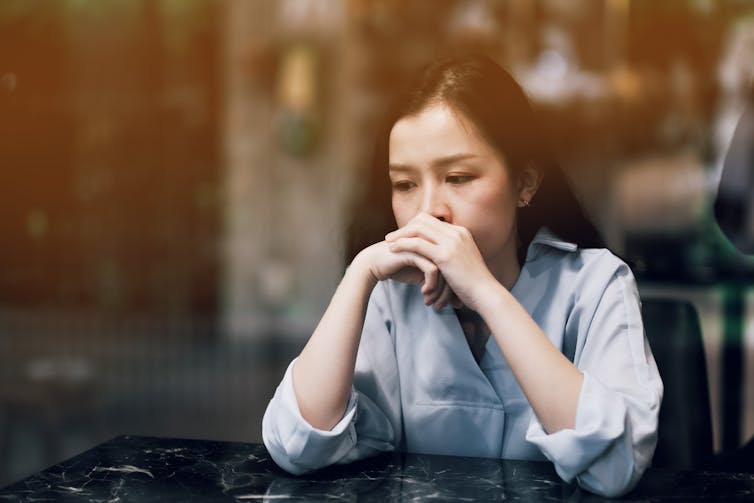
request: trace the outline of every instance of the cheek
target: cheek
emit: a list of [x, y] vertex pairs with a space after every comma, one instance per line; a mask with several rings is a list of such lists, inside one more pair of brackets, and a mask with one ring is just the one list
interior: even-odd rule
[[515, 218], [518, 202], [517, 195], [510, 187], [504, 186], [492, 190], [488, 189], [479, 193], [477, 198], [477, 202], [480, 208], [484, 208], [484, 212], [494, 215], [498, 218], [502, 217], [506, 219]]
[[391, 202], [393, 214], [396, 221], [396, 223], [399, 228], [407, 224], [413, 215], [409, 216], [409, 210], [406, 201], [395, 197], [393, 197]]
[[488, 193], [478, 199], [471, 224], [485, 241], [492, 241], [507, 240], [512, 232], [517, 214], [517, 200], [507, 191], [496, 191], [493, 193]]

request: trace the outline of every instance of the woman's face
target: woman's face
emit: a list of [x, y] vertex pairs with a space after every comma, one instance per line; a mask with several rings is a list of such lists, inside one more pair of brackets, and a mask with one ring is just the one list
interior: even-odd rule
[[517, 209], [523, 196], [509, 172], [502, 157], [483, 139], [469, 119], [445, 104], [437, 104], [429, 107], [414, 115], [401, 118], [392, 128], [389, 139], [389, 172], [392, 188], [392, 209], [399, 227], [405, 226], [417, 213], [424, 212], [444, 221], [468, 228], [488, 266], [495, 269], [516, 258], [516, 243], [515, 222]]

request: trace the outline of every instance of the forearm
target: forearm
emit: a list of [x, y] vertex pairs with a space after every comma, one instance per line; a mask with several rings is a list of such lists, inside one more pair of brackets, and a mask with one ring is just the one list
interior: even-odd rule
[[583, 379], [583, 375], [551, 342], [511, 293], [497, 282], [485, 296], [486, 301], [480, 308], [480, 315], [484, 318], [511, 368], [526, 397], [546, 431], [552, 433], [575, 426], [576, 412]]
[[352, 385], [356, 356], [369, 297], [376, 282], [358, 255], [346, 272], [320, 322], [296, 361], [293, 370], [293, 384], [296, 397], [303, 418], [315, 428], [329, 430], [340, 420], [347, 406]]

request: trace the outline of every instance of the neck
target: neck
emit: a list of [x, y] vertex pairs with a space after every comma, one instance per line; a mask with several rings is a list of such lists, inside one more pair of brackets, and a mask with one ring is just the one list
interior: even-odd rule
[[514, 249], [507, 249], [495, 260], [488, 263], [488, 267], [493, 275], [504, 287], [510, 291], [515, 284], [520, 274], [521, 268], [521, 264], [519, 264], [515, 247], [511, 247]]

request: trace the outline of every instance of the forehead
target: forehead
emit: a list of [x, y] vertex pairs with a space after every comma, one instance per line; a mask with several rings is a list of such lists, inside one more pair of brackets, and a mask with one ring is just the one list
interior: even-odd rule
[[493, 153], [493, 149], [484, 139], [470, 120], [462, 113], [444, 104], [430, 105], [416, 114], [404, 117], [397, 121], [390, 132], [389, 143], [389, 155], [391, 163], [409, 163], [428, 158], [442, 157], [462, 153], [471, 153], [479, 155], [485, 155]]

